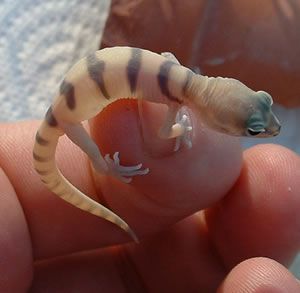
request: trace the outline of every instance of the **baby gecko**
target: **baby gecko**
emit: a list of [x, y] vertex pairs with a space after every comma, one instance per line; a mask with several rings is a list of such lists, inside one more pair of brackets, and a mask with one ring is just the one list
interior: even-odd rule
[[116, 177], [125, 182], [130, 182], [132, 176], [148, 174], [149, 169], [142, 169], [142, 164], [131, 166], [121, 166], [118, 151], [110, 158], [109, 154], [103, 156], [94, 142], [83, 127], [82, 122], [93, 117], [103, 110], [106, 106], [121, 98], [144, 99], [151, 102], [166, 104], [168, 108], [164, 123], [159, 132], [159, 137], [167, 139], [176, 138], [176, 151], [181, 143], [185, 143], [187, 147], [191, 147], [191, 140], [189, 134], [192, 129], [189, 118], [186, 114], [181, 113], [180, 108], [186, 106], [193, 108], [207, 126], [216, 131], [235, 136], [269, 137], [277, 135], [280, 130], [280, 123], [271, 110], [272, 98], [269, 94], [263, 91], [255, 92], [239, 81], [232, 78], [209, 77], [198, 74], [181, 65], [172, 53], [166, 52], [159, 54], [146, 50], [132, 47], [113, 47], [100, 50], [82, 59], [69, 70], [61, 84], [58, 94], [54, 102], [47, 112], [43, 121], [36, 134], [33, 152], [34, 166], [42, 181], [52, 192], [71, 204], [83, 210], [112, 222], [124, 230], [138, 243], [137, 236], [125, 221], [110, 210], [90, 198], [75, 187], [63, 176], [56, 166], [55, 153], [59, 137], [65, 134], [88, 155], [95, 170], [101, 173]]

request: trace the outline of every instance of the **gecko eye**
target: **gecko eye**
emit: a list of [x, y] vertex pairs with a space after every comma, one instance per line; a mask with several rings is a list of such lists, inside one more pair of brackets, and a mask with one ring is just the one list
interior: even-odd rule
[[260, 134], [265, 132], [265, 131], [264, 129], [260, 130], [254, 130], [250, 128], [248, 128], [247, 131], [247, 135], [250, 136], [256, 136]]

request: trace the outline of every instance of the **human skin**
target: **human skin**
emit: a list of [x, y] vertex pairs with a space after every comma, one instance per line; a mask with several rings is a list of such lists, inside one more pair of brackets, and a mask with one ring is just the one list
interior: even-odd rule
[[141, 244], [128, 243], [128, 235], [110, 223], [77, 209], [61, 200], [45, 188], [32, 168], [32, 147], [36, 130], [40, 122], [32, 121], [0, 125], [0, 224], [0, 289], [4, 292], [25, 292], [31, 286], [31, 292], [60, 292], [64, 290], [71, 292], [123, 292], [130, 289], [134, 292], [214, 292], [218, 287], [220, 292], [296, 292], [300, 290], [299, 283], [285, 267], [289, 265], [297, 253], [300, 242], [300, 222], [297, 215], [300, 207], [300, 160], [298, 155], [283, 147], [276, 145], [261, 145], [242, 152], [238, 139], [215, 133], [204, 128], [197, 118], [193, 116], [194, 128], [193, 148], [189, 150], [184, 149], [175, 154], [171, 151], [172, 143], [149, 137], [157, 130], [164, 113], [162, 107], [146, 105], [143, 123], [152, 126], [145, 138], [141, 130], [137, 106], [134, 101], [125, 100], [113, 104], [96, 118], [91, 130], [92, 135], [105, 154], [120, 151], [120, 159], [124, 164], [141, 162], [150, 169], [149, 175], [136, 177], [131, 184], [127, 185], [103, 176], [93, 176], [86, 156], [66, 139], [62, 138], [59, 145], [57, 159], [60, 169], [73, 184], [102, 203], [106, 204], [115, 212], [126, 220], [139, 236]]

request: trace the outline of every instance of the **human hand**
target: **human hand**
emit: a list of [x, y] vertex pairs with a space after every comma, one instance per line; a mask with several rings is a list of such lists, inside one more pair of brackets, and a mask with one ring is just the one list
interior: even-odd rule
[[[124, 164], [140, 162], [151, 169], [149, 175], [136, 177], [130, 185], [123, 184], [112, 178], [99, 177], [96, 185], [91, 174], [86, 156], [66, 139], [62, 137], [58, 150], [57, 161], [61, 170], [74, 185], [100, 202], [107, 203], [110, 208], [128, 222], [140, 238], [141, 244], [123, 244], [130, 239], [122, 230], [105, 221], [71, 206], [54, 195], [43, 186], [32, 166], [32, 146], [38, 122], [29, 122], [1, 125], [0, 132], [0, 186], [1, 194], [0, 217], [0, 288], [2, 292], [25, 292], [28, 287], [32, 286], [31, 292], [126, 292], [214, 292], [218, 287], [220, 292], [255, 292], [260, 288], [268, 292], [297, 292], [300, 288], [299, 283], [281, 264], [288, 265], [297, 253], [300, 242], [300, 222], [298, 216], [300, 205], [299, 191], [300, 185], [300, 161], [297, 155], [285, 148], [274, 145], [261, 145], [245, 151], [242, 158], [238, 140], [203, 129], [199, 123], [194, 124], [195, 135], [192, 149], [165, 156], [150, 156], [142, 145], [136, 104], [131, 101], [123, 101], [112, 105], [96, 119], [101, 131], [92, 128], [92, 133], [105, 154], [119, 150]], [[153, 124], [160, 119], [159, 108], [152, 111], [158, 111]], [[261, 255], [268, 258], [254, 258]], [[159, 148], [159, 140], [154, 143]]]

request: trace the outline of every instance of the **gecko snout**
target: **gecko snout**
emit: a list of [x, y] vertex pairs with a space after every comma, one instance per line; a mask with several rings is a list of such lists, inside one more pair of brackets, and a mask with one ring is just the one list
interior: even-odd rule
[[263, 114], [261, 111], [256, 112], [252, 115], [248, 121], [247, 129], [246, 134], [248, 136], [262, 137], [262, 138], [266, 137], [270, 137], [277, 136], [280, 132], [281, 128], [281, 124], [278, 119], [270, 109], [269, 109], [268, 113]]
[[265, 131], [266, 136], [276, 136], [280, 133], [281, 127], [280, 123], [279, 125], [278, 125], [275, 127], [270, 128], [266, 129], [266, 133]]
[[272, 111], [270, 113], [271, 117], [270, 118], [268, 128], [267, 126], [266, 131], [269, 135], [270, 136], [277, 136], [280, 132], [281, 128], [281, 124], [278, 119]]
[[264, 132], [262, 133], [261, 137], [272, 137], [277, 136], [280, 132], [281, 128], [281, 124], [275, 115], [271, 112], [271, 116], [267, 127], [266, 127]]
[[273, 125], [269, 128], [266, 129], [266, 134], [269, 136], [276, 136], [280, 133], [281, 127], [281, 125], [277, 119], [275, 120], [277, 120], [275, 125]]

